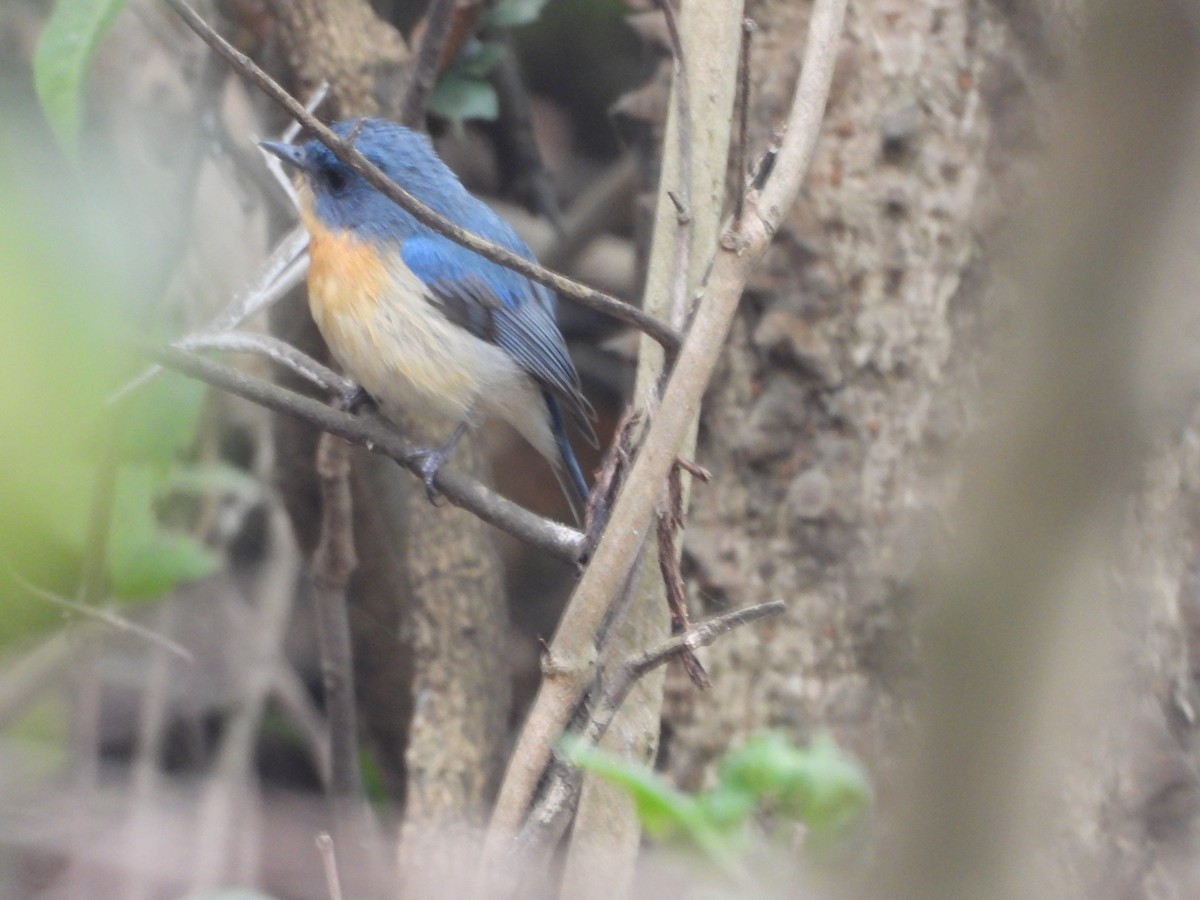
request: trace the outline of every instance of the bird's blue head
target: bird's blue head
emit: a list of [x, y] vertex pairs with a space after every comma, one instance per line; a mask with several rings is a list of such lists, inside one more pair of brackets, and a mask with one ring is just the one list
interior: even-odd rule
[[[326, 146], [315, 140], [302, 145], [265, 142], [259, 144], [301, 175], [301, 199], [326, 229], [349, 231], [362, 238], [402, 238], [423, 230], [415, 219], [381, 194], [364, 179], [336, 158]], [[427, 137], [397, 124], [379, 119], [354, 119], [336, 123], [331, 129], [343, 139], [352, 138], [357, 149], [393, 181], [428, 206], [450, 219], [470, 227], [471, 199], [456, 177], [435, 153]]]

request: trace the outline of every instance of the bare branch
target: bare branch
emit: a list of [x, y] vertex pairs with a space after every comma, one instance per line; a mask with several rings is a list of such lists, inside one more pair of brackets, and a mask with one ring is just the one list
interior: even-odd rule
[[423, 130], [423, 123], [429, 96], [436, 82], [439, 68], [456, 16], [457, 0], [431, 0], [424, 17], [420, 40], [410, 67], [400, 108], [400, 122], [413, 129]]
[[519, 273], [581, 304], [597, 310], [639, 329], [660, 344], [669, 356], [679, 347], [679, 336], [673, 329], [627, 303], [574, 281], [468, 232], [426, 206], [393, 182], [357, 150], [352, 143], [343, 140], [309, 113], [247, 56], [234, 48], [218, 34], [183, 0], [166, 0], [186, 24], [238, 71], [296, 119], [340, 160], [383, 194], [423, 224], [489, 260]]
[[318, 441], [316, 470], [318, 474], [321, 503], [320, 537], [312, 559], [312, 582], [321, 668], [330, 739], [330, 791], [336, 807], [347, 798], [356, 798], [361, 792], [361, 774], [359, 768], [357, 722], [354, 703], [352, 654], [346, 593], [350, 578], [357, 565], [354, 541], [348, 444], [326, 432]]
[[40, 587], [27, 580], [11, 567], [6, 560], [4, 566], [13, 580], [23, 589], [32, 595], [62, 608], [73, 614], [102, 623], [116, 630], [138, 636], [168, 651], [189, 663], [195, 663], [193, 655], [189, 650], [167, 636], [141, 625], [107, 609], [78, 602]]
[[599, 712], [610, 707], [615, 712], [637, 680], [650, 671], [677, 656], [712, 644], [717, 638], [734, 629], [761, 619], [780, 614], [786, 610], [786, 605], [781, 599], [724, 613], [700, 623], [627, 661], [609, 683], [596, 705], [596, 711], [584, 735], [594, 741], [599, 739], [605, 727]]
[[354, 390], [355, 385], [351, 380], [327, 367], [288, 343], [270, 335], [264, 334], [231, 331], [218, 333], [204, 333], [174, 342], [172, 346], [188, 351], [213, 350], [253, 353], [264, 357], [285, 367], [320, 390], [346, 397]]
[[[685, 521], [682, 479], [680, 475], [681, 467], [677, 465], [671, 469], [669, 478], [667, 508], [658, 512], [656, 528], [658, 544], [658, 561], [665, 588], [667, 603], [671, 618], [671, 631], [676, 634], [686, 632], [690, 626], [683, 576], [680, 567], [680, 554], [677, 540]], [[682, 654], [681, 659], [692, 683], [698, 688], [703, 689], [710, 687], [710, 682], [701, 662], [688, 650]]]
[[750, 93], [750, 57], [752, 46], [752, 36], [758, 28], [752, 19], [743, 20], [741, 45], [739, 59], [738, 86], [738, 131], [734, 149], [735, 204], [732, 219], [732, 225], [735, 230], [740, 229], [744, 210], [748, 175], [746, 168]]
[[331, 836], [326, 832], [322, 832], [315, 837], [316, 846], [321, 856], [326, 885], [330, 900], [343, 900], [343, 894], [334, 845]]
[[[165, 366], [278, 412], [300, 418], [318, 428], [392, 459], [419, 475], [418, 448], [399, 434], [391, 423], [378, 413], [367, 410], [351, 415], [314, 399], [248, 375], [222, 363], [173, 347], [147, 349], [147, 354]], [[435, 478], [436, 488], [453, 503], [473, 513], [483, 520], [555, 557], [570, 562], [578, 561], [583, 545], [583, 536], [573, 528], [543, 518], [498, 495], [478, 482], [443, 466]]]
[[656, 0], [665, 18], [673, 56], [675, 81], [673, 93], [676, 103], [674, 114], [678, 138], [678, 182], [674, 191], [668, 194], [676, 207], [678, 231], [674, 245], [675, 256], [671, 282], [670, 321], [673, 328], [683, 329], [687, 316], [692, 230], [692, 187], [693, 155], [691, 98], [683, 47], [675, 12], [671, 0]]
[[[786, 603], [778, 600], [733, 611], [702, 622], [630, 658], [605, 680], [599, 696], [591, 706], [591, 714], [580, 735], [585, 745], [594, 746], [599, 742], [635, 684], [646, 674], [677, 656], [693, 653], [696, 649], [712, 644], [717, 638], [734, 629], [786, 611]], [[582, 773], [558, 759], [554, 764], [545, 787], [516, 840], [516, 851], [523, 862], [538, 858], [557, 843], [565, 829], [577, 801]]]
[[595, 655], [594, 639], [625, 583], [628, 561], [635, 558], [682, 440], [691, 427], [718, 360], [751, 268], [762, 257], [777, 226], [797, 195], [817, 137], [829, 88], [847, 0], [816, 0], [801, 72], [781, 153], [759, 201], [749, 205], [741, 230], [726, 232], [713, 263], [704, 298], [693, 319], [659, 406], [602, 538], [559, 625], [551, 650], [561, 674], [544, 682], [517, 745], [497, 803], [486, 855], [490, 860], [498, 855], [497, 843], [514, 833], [529, 806], [550, 757], [551, 750], [591, 683], [590, 673]]

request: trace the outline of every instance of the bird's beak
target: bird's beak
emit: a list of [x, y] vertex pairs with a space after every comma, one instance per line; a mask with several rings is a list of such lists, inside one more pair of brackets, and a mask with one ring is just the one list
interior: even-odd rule
[[257, 146], [277, 157], [285, 164], [302, 171], [306, 171], [311, 167], [302, 147], [280, 142], [263, 141]]

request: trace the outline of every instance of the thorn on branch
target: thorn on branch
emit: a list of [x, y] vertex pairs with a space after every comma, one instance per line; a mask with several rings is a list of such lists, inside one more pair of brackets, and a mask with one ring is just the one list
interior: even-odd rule
[[706, 484], [711, 482], [712, 478], [711, 471], [692, 460], [684, 457], [678, 457], [675, 464], [698, 480]]
[[677, 219], [678, 224], [682, 226], [692, 223], [690, 213], [684, 203], [677, 195], [674, 191], [667, 191], [667, 195], [672, 202], [676, 209]]

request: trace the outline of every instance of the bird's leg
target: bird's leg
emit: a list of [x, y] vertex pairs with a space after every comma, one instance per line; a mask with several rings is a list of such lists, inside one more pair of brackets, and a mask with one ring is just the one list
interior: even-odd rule
[[434, 480], [440, 467], [450, 458], [457, 444], [465, 432], [468, 424], [464, 421], [458, 424], [446, 444], [436, 449], [424, 449], [413, 452], [411, 459], [419, 463], [419, 468], [429, 501], [436, 506], [438, 493]]

